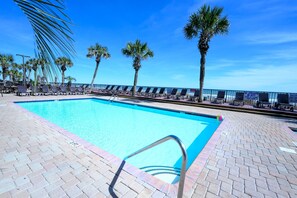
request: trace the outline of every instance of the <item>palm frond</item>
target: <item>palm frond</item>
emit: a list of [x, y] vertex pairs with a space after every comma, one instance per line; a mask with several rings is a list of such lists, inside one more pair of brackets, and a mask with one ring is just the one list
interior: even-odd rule
[[58, 55], [59, 56], [73, 57], [75, 54], [74, 44], [73, 46], [74, 41], [71, 37], [73, 33], [68, 25], [71, 24], [70, 19], [64, 12], [65, 11], [64, 2], [63, 0], [13, 0], [21, 9], [27, 17], [33, 28], [37, 51], [36, 57], [44, 58], [50, 65], [47, 66], [46, 70], [49, 76], [53, 79], [57, 75], [58, 69], [54, 64], [54, 61]]

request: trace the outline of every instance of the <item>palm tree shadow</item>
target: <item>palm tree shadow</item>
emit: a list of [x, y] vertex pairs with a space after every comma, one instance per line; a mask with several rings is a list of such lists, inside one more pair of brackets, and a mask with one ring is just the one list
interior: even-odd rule
[[109, 186], [109, 191], [110, 195], [114, 198], [118, 198], [119, 197], [115, 194], [114, 190], [114, 186], [116, 183], [120, 174], [120, 173], [122, 170], [125, 164], [125, 161], [123, 160], [120, 165], [116, 173], [115, 174], [115, 175], [110, 185]]

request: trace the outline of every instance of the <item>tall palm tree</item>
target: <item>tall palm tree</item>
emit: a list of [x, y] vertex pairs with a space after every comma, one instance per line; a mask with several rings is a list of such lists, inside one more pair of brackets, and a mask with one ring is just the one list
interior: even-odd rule
[[73, 65], [72, 61], [68, 58], [64, 57], [59, 57], [55, 60], [55, 64], [56, 64], [61, 67], [62, 75], [62, 85], [64, 85], [65, 73], [65, 72], [67, 69], [67, 67], [72, 67]]
[[191, 39], [195, 37], [199, 37], [198, 46], [199, 51], [201, 56], [200, 61], [200, 91], [199, 102], [202, 102], [203, 84], [204, 86], [205, 69], [206, 55], [209, 48], [209, 43], [212, 37], [218, 34], [224, 34], [228, 33], [229, 22], [226, 16], [222, 17], [223, 8], [217, 7], [212, 8], [204, 4], [197, 12], [191, 15], [188, 22], [184, 28], [184, 34], [187, 39]]
[[138, 72], [141, 67], [141, 61], [154, 56], [154, 53], [148, 48], [147, 43], [141, 43], [141, 41], [137, 39], [135, 42], [136, 43], [129, 42], [126, 46], [126, 47], [122, 49], [122, 53], [128, 57], [132, 57], [133, 59], [133, 67], [135, 70], [134, 80], [133, 89], [132, 95], [135, 96], [136, 89], [138, 77]]
[[4, 86], [6, 82], [6, 75], [8, 74], [8, 70], [9, 66], [11, 66], [14, 60], [13, 56], [11, 55], [4, 54], [0, 54], [0, 64], [2, 68], [2, 75]]
[[95, 70], [93, 76], [93, 78], [91, 82], [91, 89], [93, 88], [93, 84], [96, 77], [98, 68], [101, 60], [101, 58], [110, 58], [111, 55], [109, 54], [108, 49], [109, 48], [99, 45], [101, 44], [96, 43], [94, 46], [90, 46], [88, 49], [88, 54], [86, 55], [88, 58], [95, 57], [96, 65]]
[[28, 64], [26, 65], [31, 65], [34, 72], [34, 93], [36, 93], [37, 89], [37, 74], [38, 64], [38, 60], [34, 58], [31, 59], [29, 59], [26, 63]]
[[38, 57], [45, 58], [50, 65], [47, 71], [51, 77], [55, 76], [58, 72], [58, 68], [54, 64], [57, 55], [63, 55], [68, 57], [72, 57], [75, 53], [73, 42], [75, 41], [71, 37], [73, 33], [68, 25], [72, 23], [70, 19], [65, 12], [64, 0], [43, 0], [45, 1], [37, 0], [13, 0], [19, 7], [27, 17], [29, 22], [33, 28], [36, 46], [37, 53]]

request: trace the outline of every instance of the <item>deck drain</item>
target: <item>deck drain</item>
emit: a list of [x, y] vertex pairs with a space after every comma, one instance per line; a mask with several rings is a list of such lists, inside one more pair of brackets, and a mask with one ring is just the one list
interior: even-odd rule
[[75, 147], [78, 147], [80, 145], [76, 142], [72, 141], [70, 142], [69, 143], [69, 144]]
[[281, 147], [279, 147], [281, 151], [283, 151], [296, 154], [296, 151], [292, 149]]

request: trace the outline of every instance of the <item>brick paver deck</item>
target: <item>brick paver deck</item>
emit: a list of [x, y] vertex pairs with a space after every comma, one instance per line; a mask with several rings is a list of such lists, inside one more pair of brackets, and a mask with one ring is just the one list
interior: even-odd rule
[[[94, 153], [87, 148], [75, 142], [61, 133], [58, 129], [16, 106], [12, 101], [60, 98], [78, 98], [91, 96], [63, 96], [31, 97], [19, 97], [5, 94], [0, 100], [0, 197], [122, 197], [169, 197], [173, 194], [167, 194], [144, 181], [141, 177], [137, 177], [125, 170], [119, 171], [119, 164]], [[207, 158], [206, 162], [190, 189], [184, 192], [184, 197], [297, 197], [297, 135], [290, 131], [289, 126], [297, 128], [297, 120], [234, 112], [153, 102], [138, 101], [142, 104], [189, 111], [199, 113], [215, 115], [221, 114], [225, 116], [224, 128], [217, 141]], [[190, 174], [187, 179], [192, 178]]]

